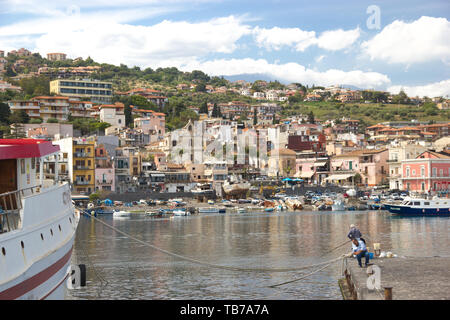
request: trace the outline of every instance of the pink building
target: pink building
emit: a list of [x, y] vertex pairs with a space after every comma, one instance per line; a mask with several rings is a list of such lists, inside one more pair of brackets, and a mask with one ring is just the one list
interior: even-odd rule
[[157, 135], [159, 140], [163, 139], [165, 132], [165, 114], [156, 112], [149, 112], [146, 117], [142, 117], [134, 119], [134, 128], [138, 129], [142, 129], [143, 132], [149, 134], [153, 135]]
[[410, 191], [423, 193], [421, 192], [439, 191], [450, 190], [450, 157], [448, 154], [429, 151], [425, 151], [416, 158], [402, 161], [402, 178], [403, 188]]
[[333, 157], [331, 162], [332, 174], [328, 179], [329, 180], [339, 181], [346, 180], [353, 177], [357, 174], [361, 177], [361, 181], [354, 181], [357, 183], [368, 186], [374, 186], [386, 183], [388, 182], [387, 178], [388, 168], [387, 160], [389, 155], [388, 149], [377, 149], [373, 150], [358, 150]]
[[115, 176], [114, 161], [112, 161], [106, 149], [103, 144], [101, 144], [95, 148], [95, 190], [115, 191]]

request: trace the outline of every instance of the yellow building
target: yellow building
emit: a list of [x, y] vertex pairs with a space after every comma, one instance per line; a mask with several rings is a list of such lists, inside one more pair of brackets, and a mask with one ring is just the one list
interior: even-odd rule
[[81, 80], [61, 79], [50, 81], [50, 92], [59, 95], [71, 97], [77, 97], [82, 99], [86, 99], [95, 103], [111, 103], [112, 98], [113, 94], [112, 89], [112, 83], [95, 80]]
[[89, 194], [95, 191], [95, 141], [84, 141], [80, 139], [79, 140], [73, 139], [73, 189], [74, 193], [81, 194]]

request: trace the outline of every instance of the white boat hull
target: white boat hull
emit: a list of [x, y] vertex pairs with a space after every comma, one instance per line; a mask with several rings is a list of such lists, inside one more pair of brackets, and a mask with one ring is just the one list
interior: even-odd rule
[[70, 201], [63, 201], [64, 197], [70, 196], [69, 184], [64, 184], [22, 199], [23, 205], [21, 227], [17, 229], [0, 235], [0, 247], [4, 249], [4, 254], [0, 252], [0, 299], [6, 300], [19, 299], [31, 299], [35, 300], [50, 299], [64, 299], [67, 287], [66, 282], [68, 277], [75, 234], [79, 219], [75, 214], [74, 209]]

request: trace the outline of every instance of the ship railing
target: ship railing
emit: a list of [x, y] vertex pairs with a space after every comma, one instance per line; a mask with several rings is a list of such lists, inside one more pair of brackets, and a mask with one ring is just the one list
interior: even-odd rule
[[37, 185], [35, 186], [26, 188], [18, 190], [8, 192], [0, 194], [0, 233], [4, 233], [18, 229], [20, 225], [20, 211], [22, 208], [22, 197], [39, 192], [41, 188], [41, 185]]

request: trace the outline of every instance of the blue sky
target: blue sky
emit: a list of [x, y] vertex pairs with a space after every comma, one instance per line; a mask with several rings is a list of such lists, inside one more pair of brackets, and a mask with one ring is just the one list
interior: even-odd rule
[[[0, 50], [7, 51], [23, 47], [44, 55], [49, 52], [65, 52], [72, 58], [91, 56], [95, 61], [152, 68], [173, 66], [186, 71], [200, 69], [211, 75], [221, 75], [237, 77], [241, 74], [257, 74], [286, 83], [295, 82], [320, 85], [347, 84], [363, 88], [374, 88], [395, 92], [403, 88], [409, 95], [450, 96], [450, 2], [443, 0], [421, 1], [298, 1], [282, 0], [260, 1], [210, 0], [99, 0], [61, 1], [0, 0]], [[379, 15], [366, 11], [374, 6]], [[375, 17], [379, 17], [379, 25], [371, 25], [367, 22], [376, 22]]]

